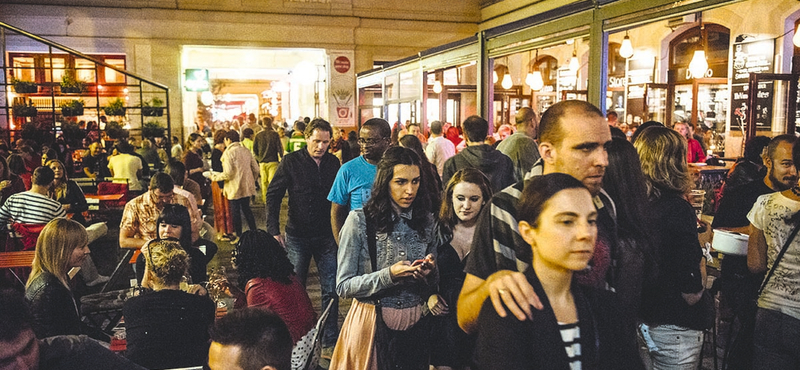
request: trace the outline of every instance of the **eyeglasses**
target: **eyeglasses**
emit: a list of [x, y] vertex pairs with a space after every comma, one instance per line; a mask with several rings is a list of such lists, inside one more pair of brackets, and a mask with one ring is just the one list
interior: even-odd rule
[[357, 143], [364, 145], [375, 145], [381, 142], [387, 140], [384, 138], [376, 138], [378, 139], [370, 138], [367, 139], [363, 138], [359, 138]]

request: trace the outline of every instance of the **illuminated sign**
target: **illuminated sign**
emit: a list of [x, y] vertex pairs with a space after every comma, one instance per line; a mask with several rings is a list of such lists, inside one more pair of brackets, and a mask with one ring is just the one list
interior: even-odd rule
[[210, 88], [209, 74], [207, 69], [186, 69], [184, 73], [184, 86], [187, 91], [208, 91]]

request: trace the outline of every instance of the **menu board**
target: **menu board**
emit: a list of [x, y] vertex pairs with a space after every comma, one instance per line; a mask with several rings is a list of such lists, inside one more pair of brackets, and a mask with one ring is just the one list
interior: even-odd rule
[[[731, 105], [730, 114], [731, 130], [742, 130], [742, 125], [746, 123], [749, 93], [748, 86], [750, 73], [772, 73], [774, 69], [773, 65], [775, 45], [775, 39], [768, 39], [764, 40], [749, 41], [734, 43], [733, 48], [734, 52], [733, 71], [733, 76], [731, 88]], [[757, 129], [770, 130], [772, 119], [773, 83], [769, 81], [759, 82], [757, 96], [756, 113], [756, 121]]]
[[642, 121], [647, 121], [647, 111], [645, 108], [645, 93], [647, 84], [653, 82], [654, 71], [656, 58], [644, 58], [628, 59], [626, 67], [626, 79], [627, 83], [626, 90], [626, 116], [637, 117], [641, 117]]

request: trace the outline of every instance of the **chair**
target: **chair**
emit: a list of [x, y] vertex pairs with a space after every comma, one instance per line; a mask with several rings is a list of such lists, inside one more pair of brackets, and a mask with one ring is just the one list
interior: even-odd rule
[[[98, 183], [97, 195], [119, 194], [123, 194], [123, 198], [117, 201], [107, 201], [101, 203], [101, 207], [106, 209], [123, 208], [129, 200], [129, 187], [126, 178], [124, 183], [115, 181], [111, 182], [104, 182]], [[117, 178], [112, 180], [118, 180]]]
[[321, 342], [324, 330], [324, 324], [334, 302], [334, 300], [331, 300], [319, 318], [315, 326], [302, 338], [296, 343], [292, 351], [292, 370], [316, 370], [318, 366], [321, 355], [322, 344]]
[[[100, 291], [100, 293], [106, 292], [106, 289], [114, 284], [121, 273], [123, 267], [125, 262], [130, 260], [130, 263], [135, 263], [136, 256], [137, 258], [139, 253], [140, 255], [140, 250], [136, 250], [128, 249], [125, 254], [120, 260], [106, 283]], [[133, 259], [131, 259], [131, 255], [133, 255]]]

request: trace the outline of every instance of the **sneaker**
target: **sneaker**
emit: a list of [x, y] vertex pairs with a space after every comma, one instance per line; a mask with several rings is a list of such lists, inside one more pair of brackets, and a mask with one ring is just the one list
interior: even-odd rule
[[326, 360], [330, 360], [332, 357], [335, 347], [333, 346], [329, 347], [324, 347], [321, 352], [321, 358]]
[[111, 278], [108, 276], [98, 275], [98, 277], [92, 281], [86, 283], [87, 286], [91, 287], [108, 282]]

